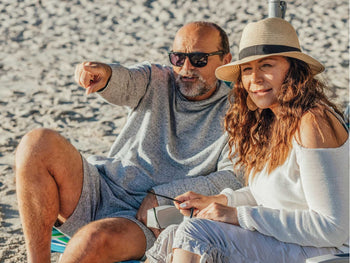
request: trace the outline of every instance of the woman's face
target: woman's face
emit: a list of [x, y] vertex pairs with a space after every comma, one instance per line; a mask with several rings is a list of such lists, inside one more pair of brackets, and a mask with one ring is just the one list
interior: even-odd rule
[[289, 61], [285, 57], [281, 56], [273, 56], [257, 60], [240, 65], [241, 71], [241, 76], [243, 85], [246, 90], [253, 101], [260, 109], [264, 109], [269, 108], [274, 111], [277, 105], [277, 97], [285, 78], [290, 66]]

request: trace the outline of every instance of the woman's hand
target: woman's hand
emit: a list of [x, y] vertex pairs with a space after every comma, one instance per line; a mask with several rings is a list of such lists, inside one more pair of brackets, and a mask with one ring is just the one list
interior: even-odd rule
[[234, 207], [229, 207], [229, 206], [218, 203], [211, 203], [211, 204], [202, 210], [198, 212], [199, 213], [195, 216], [198, 218], [208, 219], [231, 224], [239, 226], [239, 224], [237, 214], [237, 209]]
[[226, 196], [221, 194], [219, 195], [210, 196], [206, 196], [192, 192], [187, 192], [174, 198], [182, 203], [174, 202], [175, 205], [180, 211], [184, 216], [190, 216], [190, 212], [191, 208], [194, 209], [193, 215], [197, 214], [202, 210], [207, 207], [212, 203], [216, 203], [220, 204], [225, 205], [227, 204], [227, 200]]

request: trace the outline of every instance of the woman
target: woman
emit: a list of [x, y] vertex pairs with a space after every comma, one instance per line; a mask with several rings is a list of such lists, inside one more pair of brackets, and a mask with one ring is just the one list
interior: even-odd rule
[[195, 219], [184, 221], [180, 226], [167, 229], [161, 234], [154, 246], [147, 254], [150, 262], [234, 262], [304, 262], [306, 258], [324, 254], [348, 251], [349, 223], [349, 144], [348, 135], [339, 111], [324, 95], [324, 84], [313, 77], [325, 69], [318, 61], [301, 52], [297, 35], [293, 27], [281, 18], [268, 18], [255, 23], [248, 24], [243, 32], [240, 44], [239, 60], [218, 68], [216, 74], [219, 79], [236, 83], [230, 97], [230, 107], [225, 118], [225, 127], [229, 135], [230, 155], [237, 169], [244, 168], [247, 186], [237, 191], [226, 189], [216, 196], [204, 196], [190, 192], [175, 198], [183, 202], [175, 205], [187, 216], [190, 208], [195, 208]]

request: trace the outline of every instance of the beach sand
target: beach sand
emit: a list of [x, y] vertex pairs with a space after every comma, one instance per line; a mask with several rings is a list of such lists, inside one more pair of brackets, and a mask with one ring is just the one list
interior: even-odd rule
[[[231, 0], [146, 0], [100, 0], [60, 0], [0, 0], [0, 119], [0, 262], [26, 262], [25, 247], [17, 206], [14, 179], [14, 151], [22, 136], [33, 128], [43, 127], [55, 129], [68, 139], [86, 157], [93, 154], [105, 155], [124, 124], [126, 116], [126, 110], [120, 107], [110, 105], [103, 101], [95, 94], [86, 96], [83, 89], [74, 84], [74, 69], [76, 64], [85, 61], [118, 62], [128, 65], [146, 60], [168, 65], [167, 53], [171, 45], [175, 31], [185, 23], [197, 20], [206, 20], [216, 22], [226, 30], [229, 36], [233, 58], [237, 59], [238, 43], [241, 32], [246, 23], [266, 17], [268, 12], [268, 0], [247, 0], [243, 1]], [[320, 76], [329, 83], [329, 96], [344, 109], [349, 101], [349, 1], [316, 0], [287, 1], [288, 5], [286, 19], [294, 25], [300, 37], [303, 50], [325, 64], [327, 70]]]

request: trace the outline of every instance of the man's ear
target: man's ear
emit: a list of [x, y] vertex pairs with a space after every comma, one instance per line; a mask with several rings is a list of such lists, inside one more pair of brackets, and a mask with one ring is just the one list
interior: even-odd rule
[[230, 53], [229, 53], [225, 55], [223, 59], [223, 64], [227, 64], [231, 62], [232, 58], [232, 54]]

